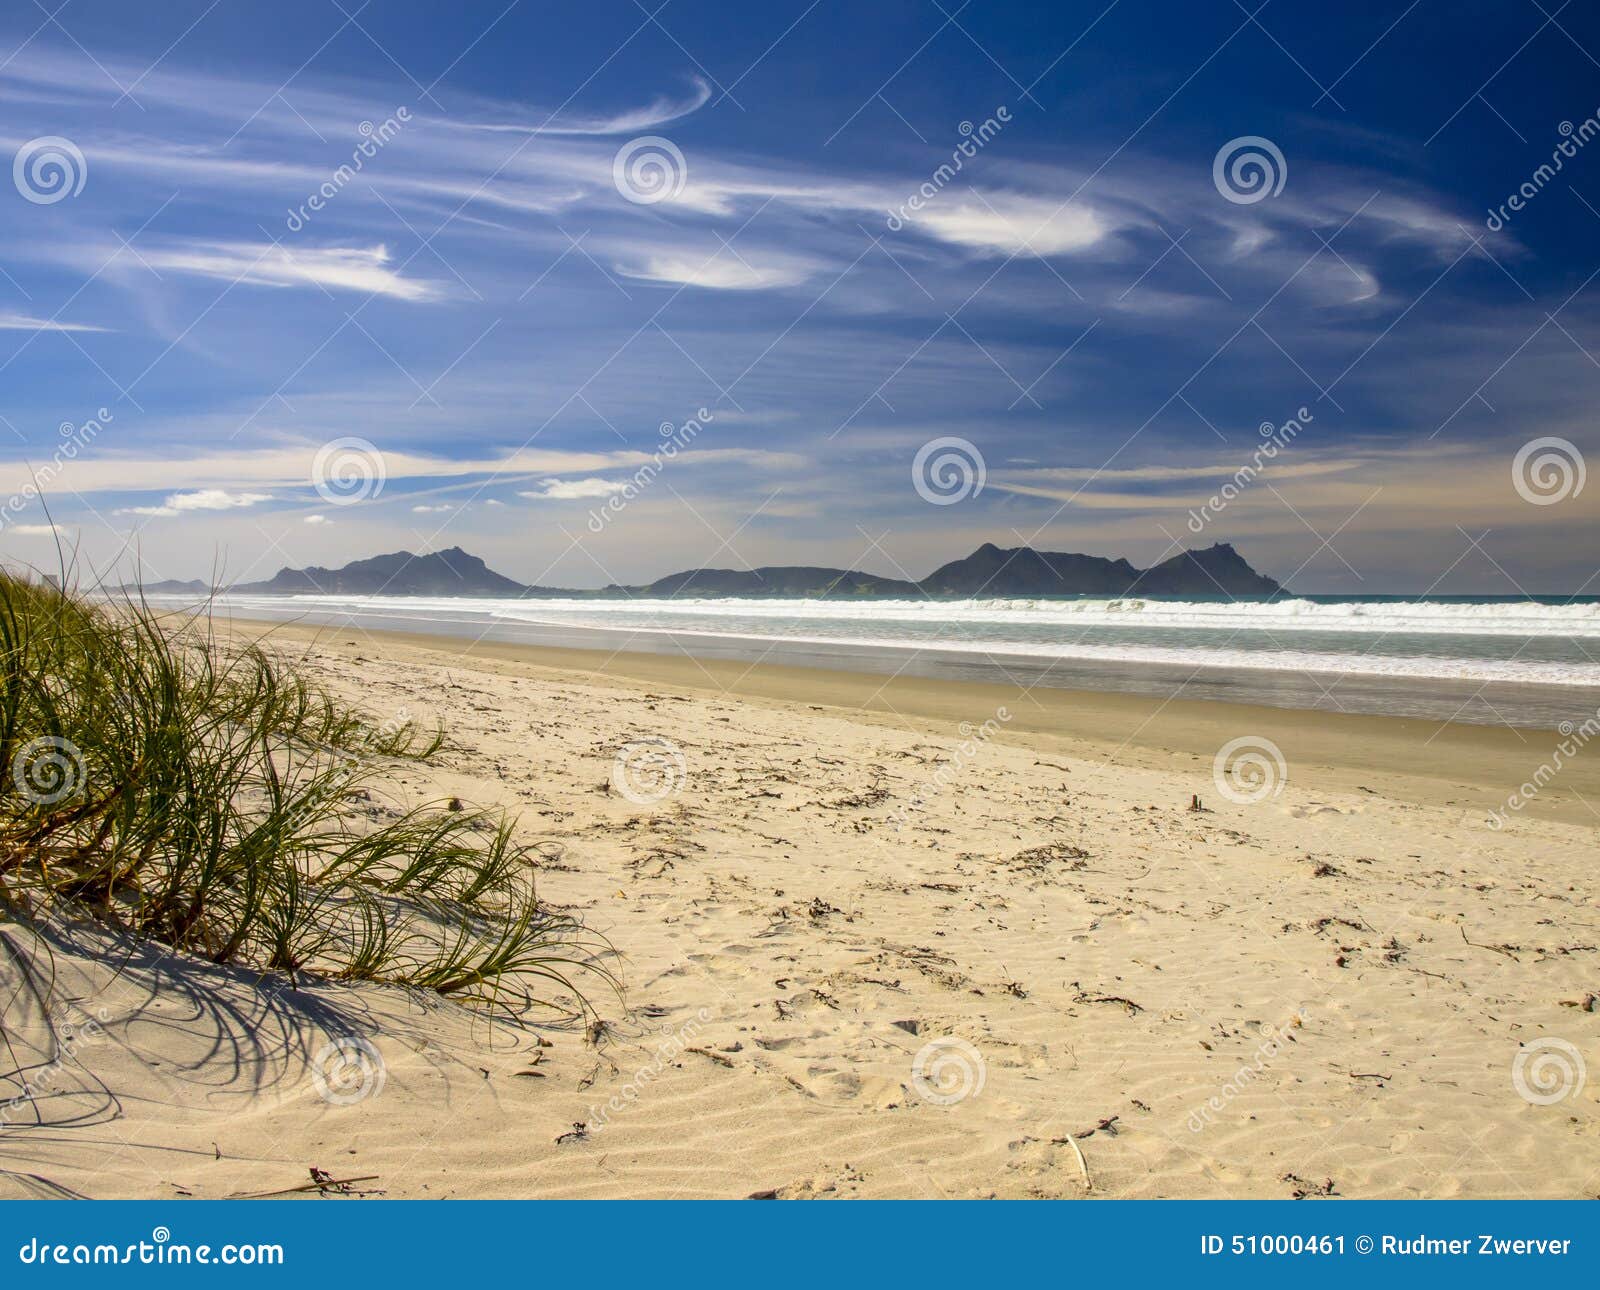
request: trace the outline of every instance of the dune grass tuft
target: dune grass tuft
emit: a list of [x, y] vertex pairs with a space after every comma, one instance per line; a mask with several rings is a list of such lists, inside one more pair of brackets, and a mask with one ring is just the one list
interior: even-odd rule
[[432, 757], [444, 737], [403, 718], [375, 725], [260, 646], [224, 648], [205, 617], [163, 616], [137, 600], [105, 606], [51, 586], [0, 574], [0, 914], [28, 920], [80, 916], [215, 962], [322, 979], [395, 983], [519, 1013], [564, 992], [588, 1009], [584, 985], [614, 986], [603, 939], [537, 899], [532, 849], [515, 841], [513, 821], [482, 810], [384, 806], [375, 793], [395, 759]]

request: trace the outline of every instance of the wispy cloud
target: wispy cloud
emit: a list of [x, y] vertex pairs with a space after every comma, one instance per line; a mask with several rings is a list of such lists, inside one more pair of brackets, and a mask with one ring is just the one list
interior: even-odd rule
[[410, 301], [426, 301], [440, 298], [443, 293], [436, 283], [405, 278], [389, 267], [392, 257], [384, 244], [367, 247], [289, 247], [270, 243], [198, 242], [183, 246], [142, 249], [139, 257], [151, 268], [261, 286], [284, 287], [312, 287], [368, 293]]
[[693, 90], [689, 95], [676, 98], [663, 94], [642, 107], [624, 110], [610, 115], [586, 116], [576, 113], [563, 113], [529, 123], [470, 121], [448, 123], [469, 131], [563, 136], [631, 134], [654, 129], [689, 115], [704, 105], [711, 98], [711, 88], [703, 78], [692, 77]]
[[110, 329], [94, 325], [68, 322], [52, 319], [41, 319], [14, 313], [0, 313], [0, 330], [37, 331], [72, 333], [106, 332]]
[[[62, 488], [82, 495], [168, 490], [175, 484], [185, 487], [182, 495], [212, 497], [243, 495], [265, 500], [262, 488], [301, 488], [310, 493], [311, 469], [321, 443], [305, 442], [260, 450], [139, 456], [108, 453], [64, 461], [55, 475]], [[392, 485], [404, 480], [464, 479], [495, 474], [507, 485], [610, 469], [636, 468], [654, 459], [645, 451], [584, 452], [528, 447], [498, 455], [451, 458], [396, 449], [382, 451], [386, 477]], [[724, 464], [771, 470], [792, 470], [805, 463], [802, 456], [753, 448], [686, 450], [676, 460], [686, 468]], [[0, 489], [21, 487], [33, 478], [25, 459], [0, 462]]]

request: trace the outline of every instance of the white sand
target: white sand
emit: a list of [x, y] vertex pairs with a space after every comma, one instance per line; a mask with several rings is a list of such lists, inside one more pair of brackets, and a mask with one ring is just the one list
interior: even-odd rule
[[[728, 697], [729, 671], [655, 660], [654, 682], [537, 666], [562, 659], [506, 648], [452, 659], [449, 644], [324, 634], [315, 670], [376, 715], [443, 716], [452, 739], [436, 765], [397, 771], [414, 801], [460, 796], [521, 811], [523, 839], [561, 842], [565, 854], [540, 877], [545, 899], [578, 912], [622, 951], [627, 1000], [597, 996], [603, 1027], [541, 1023], [521, 1033], [436, 999], [383, 988], [303, 988], [149, 952], [112, 966], [87, 942], [55, 949], [57, 1022], [103, 1016], [60, 1060], [12, 966], [0, 967], [15, 1064], [31, 1061], [37, 1103], [6, 1110], [0, 1194], [223, 1196], [298, 1187], [315, 1167], [392, 1196], [1205, 1196], [1282, 1197], [1328, 1185], [1340, 1196], [1594, 1196], [1600, 1189], [1600, 958], [1595, 821], [1577, 799], [1595, 773], [1583, 767], [1499, 833], [1481, 821], [1546, 756], [1555, 736], [1433, 730], [1194, 704], [1147, 731], [1120, 710], [1133, 744], [1107, 738], [1107, 700], [1076, 724], [1062, 695], [1036, 707], [992, 687], [916, 685], [937, 703], [897, 705], [882, 681], [809, 674], [757, 697]], [[1289, 753], [1282, 793], [1249, 805], [1218, 796], [1207, 749], [1265, 730]], [[382, 1056], [382, 1086], [347, 1104], [322, 1098], [307, 1063], [329, 1039], [355, 1034]], [[610, 785], [619, 747], [664, 738], [683, 753], [683, 783], [661, 802], [637, 805]], [[1546, 1106], [1523, 1097], [1513, 1076], [1521, 1044], [1570, 1043], [1593, 1077]], [[1559, 1046], [1525, 1068], [1523, 1085], [1536, 1093], [1576, 1065]], [[962, 742], [958, 724], [993, 721], [993, 737]]]

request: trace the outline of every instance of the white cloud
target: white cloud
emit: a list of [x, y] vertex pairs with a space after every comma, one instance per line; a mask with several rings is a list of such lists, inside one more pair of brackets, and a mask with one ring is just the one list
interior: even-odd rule
[[110, 329], [88, 324], [65, 322], [53, 319], [40, 319], [16, 313], [0, 313], [0, 330], [46, 331], [55, 332], [104, 332]]
[[809, 277], [809, 270], [795, 262], [761, 262], [748, 255], [721, 254], [706, 258], [691, 253], [651, 255], [639, 267], [619, 263], [614, 266], [618, 272], [630, 278], [663, 283], [684, 284], [718, 290], [756, 290], [796, 285]]
[[303, 523], [310, 525], [328, 525], [333, 523], [321, 514], [312, 514], [303, 517]]
[[444, 293], [432, 282], [404, 278], [388, 266], [392, 257], [382, 243], [369, 247], [292, 247], [272, 244], [213, 242], [176, 247], [141, 249], [141, 259], [151, 267], [234, 282], [277, 287], [310, 286], [371, 293], [415, 302], [438, 299]]
[[447, 513], [455, 509], [448, 505], [416, 505], [411, 508], [412, 512], [418, 514]]
[[160, 506], [123, 508], [116, 513], [160, 517], [168, 517], [195, 511], [220, 511], [248, 507], [271, 499], [269, 494], [249, 493], [231, 493], [222, 489], [204, 489], [195, 492], [169, 494]]
[[542, 481], [541, 491], [522, 491], [519, 496], [536, 500], [574, 500], [604, 498], [620, 493], [629, 485], [622, 481], [610, 481], [594, 477], [577, 480], [565, 480], [549, 479]]
[[920, 228], [943, 241], [994, 254], [1030, 254], [1042, 257], [1082, 251], [1102, 241], [1112, 230], [1105, 220], [1094, 211], [1074, 201], [1063, 205], [1049, 199], [1006, 194], [995, 194], [978, 202], [940, 195], [907, 221], [912, 227]]
[[4, 526], [3, 531], [6, 533], [21, 536], [53, 536], [62, 531], [48, 524], [12, 524]]

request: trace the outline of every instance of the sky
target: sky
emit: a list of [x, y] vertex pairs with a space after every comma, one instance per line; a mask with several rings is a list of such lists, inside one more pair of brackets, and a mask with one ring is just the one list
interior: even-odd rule
[[985, 542], [1157, 561], [1186, 547], [1231, 541], [1256, 568], [1310, 593], [1600, 593], [1600, 480], [1586, 482], [1586, 457], [1600, 462], [1600, 11], [1555, 0], [1396, 0], [1335, 6], [1208, 0], [1021, 4], [950, 0], [587, 3], [252, 0], [6, 0], [0, 13], [0, 244], [0, 562], [54, 568], [58, 534], [92, 577], [262, 580], [281, 568], [460, 546], [521, 581], [572, 588], [643, 582], [682, 568], [814, 563], [915, 578]]

